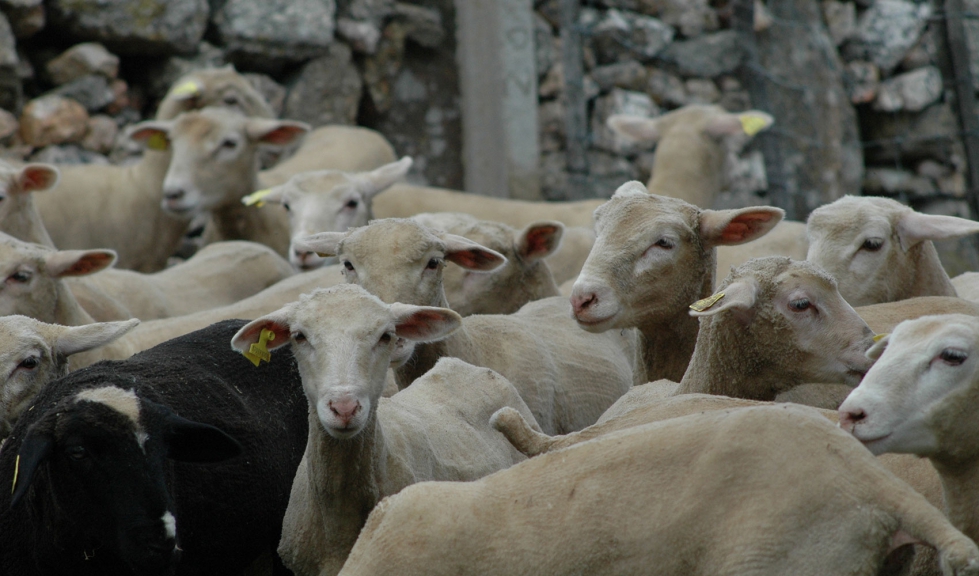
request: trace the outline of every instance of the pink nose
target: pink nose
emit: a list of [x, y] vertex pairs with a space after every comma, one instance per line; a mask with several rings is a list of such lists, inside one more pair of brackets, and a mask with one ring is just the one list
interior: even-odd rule
[[866, 418], [866, 414], [863, 410], [858, 408], [859, 409], [845, 410], [839, 410], [839, 424], [841, 429], [852, 433], [856, 424], [862, 421]]
[[331, 401], [328, 404], [330, 409], [337, 419], [341, 421], [344, 426], [348, 425], [350, 421], [355, 417], [361, 407], [359, 401], [352, 399], [347, 400]]
[[575, 316], [580, 314], [590, 307], [596, 305], [598, 302], [598, 297], [596, 293], [592, 292], [585, 293], [576, 293], [571, 296], [571, 302]]

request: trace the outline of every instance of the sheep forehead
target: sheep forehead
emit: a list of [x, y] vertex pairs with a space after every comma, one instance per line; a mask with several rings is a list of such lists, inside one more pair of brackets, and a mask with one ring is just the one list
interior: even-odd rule
[[293, 327], [301, 327], [308, 336], [317, 336], [327, 341], [335, 339], [342, 334], [350, 334], [356, 337], [376, 333], [393, 322], [389, 306], [359, 286], [352, 284], [342, 284], [303, 295], [300, 300], [292, 305], [290, 311]]
[[386, 219], [373, 221], [368, 226], [359, 228], [344, 239], [340, 251], [354, 255], [363, 263], [382, 256], [387, 261], [394, 260], [408, 262], [415, 262], [422, 259], [434, 250], [445, 251], [445, 243], [427, 228], [409, 219]]
[[[328, 195], [334, 196], [339, 195], [351, 188], [354, 183], [350, 175], [340, 171], [330, 170], [302, 173], [295, 176], [286, 184], [289, 192], [294, 191], [305, 194]], [[341, 186], [347, 184], [349, 186]]]
[[127, 390], [113, 386], [106, 386], [88, 389], [79, 392], [75, 397], [76, 401], [86, 401], [103, 404], [126, 417], [130, 420], [137, 431], [137, 438], [141, 432], [139, 399], [133, 390]]
[[697, 209], [683, 201], [675, 202], [668, 198], [651, 195], [647, 198], [632, 197], [613, 200], [599, 208], [600, 211], [608, 205], [610, 209], [597, 216], [596, 235], [611, 240], [628, 244], [641, 236], [645, 236], [654, 232], [670, 230], [684, 235], [692, 234], [696, 228]]
[[186, 138], [194, 142], [203, 142], [207, 140], [214, 140], [222, 135], [235, 131], [240, 131], [245, 122], [246, 118], [239, 113], [221, 108], [205, 108], [199, 111], [184, 113], [177, 118], [170, 132], [171, 139], [178, 140]]
[[807, 226], [811, 234], [822, 232], [828, 235], [845, 233], [850, 237], [872, 226], [890, 227], [896, 217], [911, 211], [910, 208], [890, 199], [877, 197], [858, 197], [846, 196], [834, 202], [816, 209], [810, 216]]
[[908, 357], [908, 354], [894, 354], [894, 350], [919, 351], [925, 351], [930, 358], [931, 353], [929, 344], [943, 343], [953, 339], [962, 342], [969, 342], [972, 348], [979, 342], [979, 320], [974, 317], [957, 314], [955, 315], [927, 316], [903, 322], [896, 327], [891, 334], [888, 343], [888, 349], [893, 352], [887, 356], [893, 361]]
[[36, 349], [49, 350], [58, 336], [47, 329], [50, 325], [22, 315], [12, 315], [0, 317], [0, 357], [17, 357], [27, 350]]
[[0, 233], [0, 262], [0, 266], [15, 267], [26, 261], [32, 261], [37, 264], [43, 261], [48, 254], [55, 252], [54, 250], [40, 245], [24, 242], [2, 233]]

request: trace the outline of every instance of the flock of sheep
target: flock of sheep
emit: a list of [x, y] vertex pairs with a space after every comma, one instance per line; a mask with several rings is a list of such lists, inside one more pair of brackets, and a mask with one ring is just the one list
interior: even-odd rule
[[[979, 574], [979, 274], [948, 278], [931, 241], [979, 233], [979, 222], [920, 213], [889, 199], [850, 196], [816, 210], [806, 223], [786, 221], [777, 207], [707, 210], [720, 188], [728, 147], [773, 123], [764, 112], [733, 114], [713, 106], [687, 106], [655, 119], [612, 117], [609, 126], [623, 136], [658, 144], [652, 181], [624, 183], [609, 200], [554, 203], [503, 200], [398, 183], [412, 165], [373, 130], [276, 120], [258, 93], [230, 67], [194, 72], [173, 85], [153, 120], [133, 126], [128, 136], [147, 147], [142, 159], [129, 166], [0, 165], [0, 486], [0, 540], [0, 575], [294, 574], [301, 576], [620, 574]], [[184, 262], [166, 267], [196, 217], [208, 216], [204, 247]], [[267, 147], [295, 150], [270, 170], [257, 169]]]

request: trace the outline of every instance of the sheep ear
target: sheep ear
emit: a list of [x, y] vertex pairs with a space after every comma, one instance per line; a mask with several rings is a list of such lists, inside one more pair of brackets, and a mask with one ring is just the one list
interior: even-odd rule
[[323, 232], [301, 238], [293, 241], [293, 246], [295, 250], [303, 252], [314, 252], [323, 257], [330, 257], [338, 255], [340, 243], [347, 237], [348, 232]]
[[691, 305], [690, 315], [696, 317], [712, 316], [722, 312], [731, 311], [742, 325], [747, 326], [753, 320], [758, 289], [755, 283], [751, 281], [737, 281], [725, 287], [711, 297], [699, 301]]
[[492, 271], [504, 265], [507, 261], [506, 257], [499, 253], [461, 236], [446, 233], [441, 235], [441, 239], [446, 243], [446, 259], [466, 269], [476, 271]]
[[13, 491], [10, 506], [12, 509], [27, 492], [38, 468], [48, 457], [54, 448], [54, 439], [50, 432], [38, 430], [39, 422], [30, 428], [22, 443], [17, 457], [18, 461], [18, 470], [12, 487]]
[[274, 334], [274, 338], [267, 340], [265, 346], [267, 350], [272, 350], [290, 343], [291, 333], [291, 327], [283, 309], [277, 311], [254, 320], [245, 325], [232, 337], [231, 344], [232, 349], [242, 353], [249, 352], [251, 345], [259, 343], [263, 330], [269, 330]]
[[770, 127], [774, 122], [774, 118], [767, 113], [755, 110], [750, 110], [739, 114], [724, 113], [713, 116], [707, 121], [704, 129], [710, 135], [715, 137], [742, 134], [753, 136], [757, 133]]
[[918, 243], [928, 240], [942, 240], [972, 234], [979, 232], [979, 223], [968, 219], [951, 216], [925, 214], [912, 211], [901, 216], [896, 223], [897, 232], [901, 243], [902, 249], [906, 251]]
[[61, 250], [49, 254], [46, 258], [46, 271], [50, 277], [59, 278], [89, 275], [100, 271], [113, 265], [117, 258], [117, 254], [111, 250]]
[[630, 181], [621, 185], [615, 192], [611, 198], [644, 197], [650, 196], [648, 189], [644, 184], [638, 181]]
[[865, 353], [866, 357], [876, 361], [883, 354], [887, 347], [889, 342], [890, 334], [875, 335], [875, 342]]
[[384, 165], [370, 172], [360, 174], [358, 179], [359, 189], [369, 198], [382, 191], [388, 188], [405, 176], [412, 166], [413, 162], [412, 157], [406, 156], [397, 161]]
[[128, 131], [128, 137], [132, 140], [139, 143], [144, 144], [147, 148], [155, 150], [167, 150], [170, 148], [169, 131], [172, 123], [163, 121], [149, 121], [139, 123], [131, 127]]
[[141, 322], [137, 318], [124, 321], [97, 323], [80, 326], [64, 326], [53, 347], [55, 351], [62, 355], [67, 356], [99, 347], [107, 344], [119, 338], [129, 332]]
[[526, 262], [533, 262], [551, 255], [560, 247], [564, 231], [564, 226], [561, 222], [544, 221], [530, 224], [520, 234], [516, 242], [517, 254]]
[[765, 235], [775, 227], [784, 217], [784, 211], [778, 208], [764, 206], [727, 210], [703, 210], [700, 214], [700, 232], [706, 249], [722, 245], [736, 245], [751, 241]]
[[21, 169], [18, 179], [18, 187], [21, 192], [35, 192], [47, 190], [53, 188], [58, 182], [60, 178], [60, 171], [54, 166], [47, 164], [32, 163], [25, 166]]
[[661, 137], [658, 119], [627, 115], [611, 115], [606, 122], [606, 126], [615, 133], [643, 144], [653, 144]]
[[244, 451], [239, 442], [217, 427], [188, 420], [168, 410], [165, 422], [166, 430], [165, 437], [167, 444], [167, 457], [175, 461], [197, 463], [210, 463], [224, 461], [238, 456]]
[[309, 125], [302, 122], [251, 118], [247, 121], [245, 131], [249, 138], [257, 143], [281, 146], [288, 145], [307, 133], [311, 129]]
[[390, 304], [390, 310], [395, 315], [396, 335], [401, 338], [416, 342], [430, 342], [440, 340], [444, 338], [461, 326], [462, 318], [457, 312], [444, 308], [415, 306], [398, 303]]

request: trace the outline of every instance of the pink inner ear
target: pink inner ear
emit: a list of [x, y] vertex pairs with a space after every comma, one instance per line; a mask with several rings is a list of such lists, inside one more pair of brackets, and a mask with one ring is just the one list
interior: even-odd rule
[[267, 343], [266, 348], [270, 350], [284, 345], [290, 342], [291, 331], [289, 327], [274, 321], [270, 320], [263, 323], [257, 323], [249, 327], [237, 340], [244, 343], [246, 351], [249, 344], [258, 342], [263, 329], [271, 330], [275, 334], [275, 338]]
[[465, 268], [479, 270], [494, 269], [499, 263], [499, 258], [493, 253], [474, 248], [469, 249], [455, 250], [445, 255], [447, 259]]
[[306, 132], [305, 130], [297, 126], [286, 125], [274, 129], [267, 133], [261, 138], [261, 142], [271, 144], [283, 145], [292, 142], [298, 136]]
[[39, 190], [45, 190], [51, 187], [57, 179], [57, 173], [50, 168], [33, 166], [25, 168], [21, 173], [20, 180], [20, 186], [23, 191], [27, 192]]
[[425, 310], [421, 310], [412, 314], [397, 324], [396, 330], [399, 337], [410, 339], [417, 339], [424, 338], [433, 332], [432, 328], [433, 324], [440, 322], [443, 318], [441, 314], [435, 311]]
[[773, 217], [772, 214], [762, 213], [748, 213], [736, 217], [731, 220], [721, 233], [721, 239], [726, 242], [737, 242], [742, 241], [752, 236], [760, 228], [759, 224], [767, 222]]
[[546, 254], [552, 249], [553, 243], [553, 239], [558, 230], [556, 226], [540, 226], [530, 230], [525, 236], [524, 257], [534, 257], [540, 255]]
[[130, 139], [138, 142], [141, 141], [147, 140], [156, 134], [162, 134], [166, 137], [166, 132], [157, 128], [147, 127], [135, 130], [130, 135]]
[[61, 276], [69, 276], [86, 275], [101, 270], [110, 265], [114, 258], [111, 254], [97, 252], [84, 255], [61, 274]]

